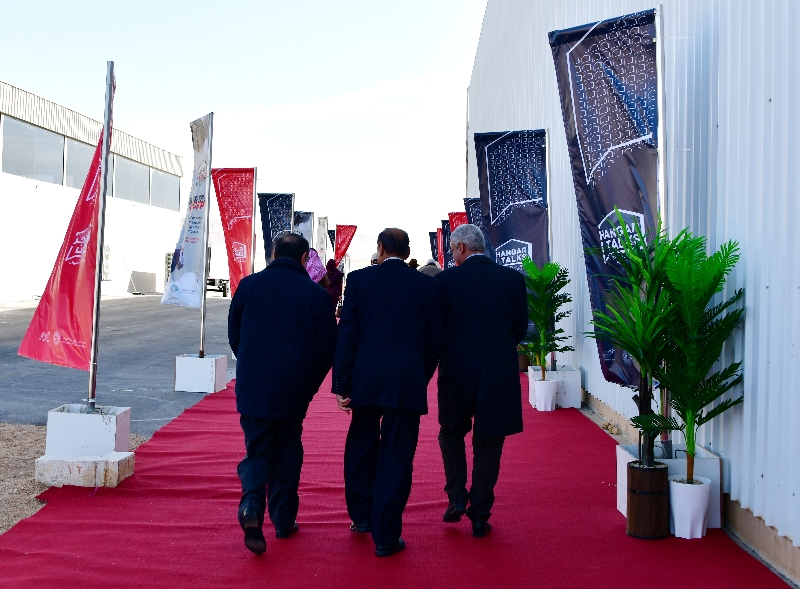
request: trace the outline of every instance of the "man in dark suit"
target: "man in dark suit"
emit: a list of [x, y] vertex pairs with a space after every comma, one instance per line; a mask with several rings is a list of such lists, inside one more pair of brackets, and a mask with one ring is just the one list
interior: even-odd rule
[[340, 408], [353, 414], [346, 442], [344, 464], [346, 501], [354, 532], [371, 532], [378, 556], [389, 556], [405, 548], [405, 543], [401, 537], [402, 517], [411, 489], [413, 460], [418, 440], [420, 416], [427, 413], [427, 385], [435, 371], [442, 343], [441, 311], [437, 285], [433, 279], [410, 268], [403, 261], [410, 254], [408, 234], [400, 229], [385, 229], [378, 237], [377, 265], [351, 272], [348, 278], [339, 328], [333, 386]]
[[[451, 249], [457, 266], [436, 275], [443, 301], [446, 341], [439, 366], [438, 383], [439, 439], [446, 475], [445, 489], [450, 503], [442, 519], [449, 523], [459, 522], [465, 513], [472, 522], [473, 537], [484, 537], [492, 529], [488, 521], [494, 501], [494, 487], [499, 476], [500, 460], [505, 437], [522, 431], [522, 407], [518, 365], [517, 345], [525, 336], [528, 324], [525, 281], [520, 273], [497, 264], [484, 255], [485, 242], [481, 231], [474, 225], [460, 225], [451, 235]], [[473, 427], [474, 419], [472, 487], [467, 491], [467, 464], [464, 438]]]
[[267, 551], [262, 528], [266, 505], [278, 539], [288, 538], [298, 530], [296, 519], [299, 504], [298, 489], [303, 458], [302, 425], [310, 402], [332, 365], [336, 341], [336, 322], [327, 292], [310, 279], [305, 267], [310, 251], [306, 238], [288, 232], [275, 240], [272, 262], [266, 269], [242, 279], [231, 302], [228, 325], [229, 344], [236, 356], [236, 401], [245, 440], [246, 454], [237, 471], [243, 487], [238, 519], [245, 533], [245, 546], [257, 555]]

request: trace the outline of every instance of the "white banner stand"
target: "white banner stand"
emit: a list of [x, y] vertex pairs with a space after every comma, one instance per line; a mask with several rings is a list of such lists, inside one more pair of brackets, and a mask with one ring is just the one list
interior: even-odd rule
[[200, 359], [199, 354], [186, 354], [175, 357], [175, 392], [213, 393], [223, 390], [227, 384], [227, 355], [206, 355]]

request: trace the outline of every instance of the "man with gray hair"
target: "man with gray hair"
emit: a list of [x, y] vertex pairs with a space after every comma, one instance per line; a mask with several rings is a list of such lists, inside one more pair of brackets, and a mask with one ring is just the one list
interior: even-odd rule
[[[525, 337], [528, 325], [525, 281], [521, 273], [495, 263], [484, 255], [485, 243], [481, 230], [473, 224], [463, 224], [451, 233], [450, 246], [456, 266], [437, 274], [443, 305], [446, 344], [440, 360], [438, 378], [439, 442], [444, 464], [446, 481], [444, 489], [450, 502], [442, 520], [448, 523], [458, 523], [465, 513], [472, 522], [472, 535], [481, 539], [491, 531], [488, 521], [494, 501], [494, 487], [499, 476], [500, 460], [505, 437], [522, 431], [522, 405], [516, 345]], [[472, 487], [467, 491], [467, 469], [465, 436], [473, 427], [474, 420]]]

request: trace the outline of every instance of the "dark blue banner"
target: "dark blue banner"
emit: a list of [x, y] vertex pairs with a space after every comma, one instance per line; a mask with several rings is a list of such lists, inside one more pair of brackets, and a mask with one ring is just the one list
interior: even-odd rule
[[273, 241], [276, 236], [283, 232], [291, 230], [294, 201], [294, 193], [259, 193], [258, 197], [265, 251], [266, 263], [269, 264], [272, 260]]
[[[622, 229], [613, 208], [617, 206], [628, 229], [634, 235], [637, 224], [645, 234], [654, 229], [657, 216], [657, 130], [658, 124], [655, 25], [655, 10], [638, 13], [550, 33], [549, 38], [554, 60], [575, 190], [592, 308], [606, 312], [605, 300], [611, 286], [609, 276], [618, 272], [605, 252], [618, 246], [616, 239]], [[601, 366], [606, 380], [625, 386], [639, 386], [639, 372], [629, 354], [597, 339]]]
[[442, 220], [443, 242], [443, 255], [444, 263], [442, 270], [448, 269], [456, 266], [454, 259], [453, 261], [452, 252], [450, 246], [451, 229], [449, 220]]
[[480, 227], [480, 220], [482, 212], [481, 209], [481, 203], [480, 198], [465, 198], [464, 201], [465, 209], [469, 223]]
[[488, 133], [476, 133], [474, 137], [477, 163], [481, 209], [480, 226], [487, 240], [487, 254], [494, 258], [497, 263], [522, 271], [522, 259], [527, 255], [540, 266], [549, 261], [549, 238], [548, 231], [546, 134], [544, 130], [525, 130], [519, 131]]
[[438, 260], [438, 247], [437, 232], [435, 231], [433, 232], [429, 232], [430, 243], [431, 251], [431, 256], [433, 260]]
[[335, 230], [329, 229], [328, 231], [328, 235], [331, 245], [331, 246], [335, 251], [335, 234], [336, 234]]

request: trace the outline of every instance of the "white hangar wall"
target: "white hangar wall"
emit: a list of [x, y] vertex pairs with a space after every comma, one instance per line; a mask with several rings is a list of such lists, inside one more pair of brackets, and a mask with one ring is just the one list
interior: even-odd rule
[[[800, 442], [800, 404], [798, 356], [800, 345], [800, 266], [795, 255], [800, 248], [800, 211], [794, 174], [800, 167], [797, 66], [800, 50], [795, 39], [800, 23], [800, 5], [794, 0], [664, 0], [663, 9], [666, 112], [660, 115], [666, 125], [668, 189], [665, 222], [672, 235], [684, 227], [707, 237], [712, 248], [730, 239], [740, 242], [742, 257], [729, 282], [729, 289], [746, 288], [746, 323], [724, 354], [744, 361], [743, 404], [703, 427], [698, 441], [724, 457], [724, 492], [800, 547], [800, 461], [796, 455]], [[581, 335], [590, 328], [591, 313], [575, 197], [548, 33], [655, 7], [651, 0], [488, 0], [468, 93], [467, 196], [479, 196], [473, 133], [544, 128], [549, 130], [551, 258], [570, 269], [574, 314], [564, 325], [577, 351], [561, 358], [581, 368], [585, 390], [628, 418], [636, 414], [630, 391], [603, 381], [594, 341]]]

